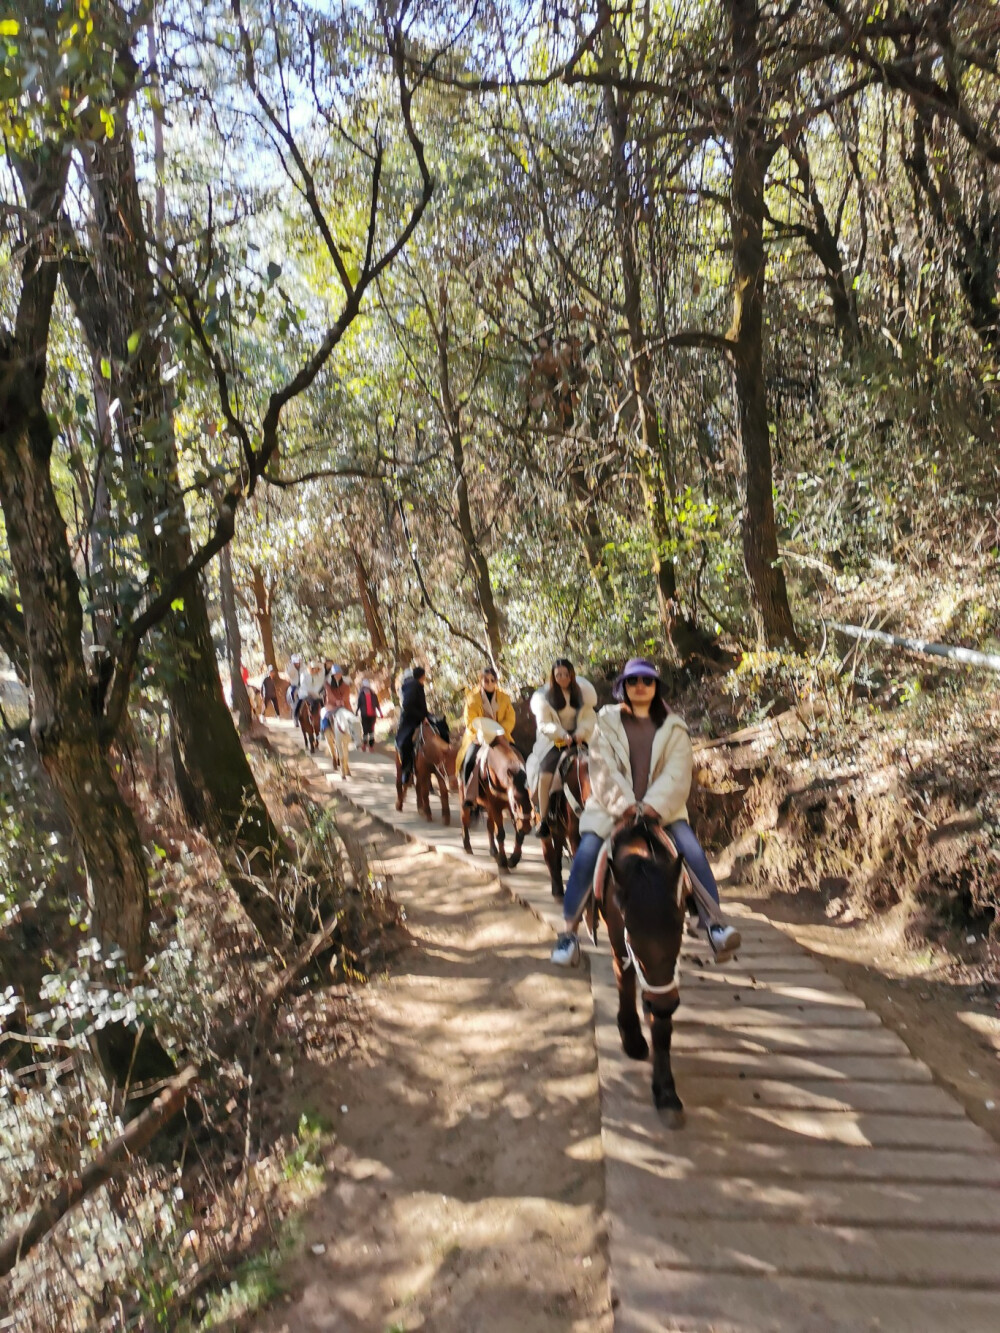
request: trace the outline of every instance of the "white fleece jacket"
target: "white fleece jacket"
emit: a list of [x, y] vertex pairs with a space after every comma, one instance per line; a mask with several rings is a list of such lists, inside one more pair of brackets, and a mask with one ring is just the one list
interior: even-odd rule
[[[580, 831], [595, 833], [606, 839], [629, 806], [637, 803], [632, 784], [628, 739], [621, 718], [621, 705], [609, 705], [601, 710], [590, 744], [590, 775], [592, 791], [580, 820]], [[677, 714], [669, 714], [653, 737], [649, 785], [641, 801], [655, 810], [665, 824], [678, 820], [688, 821], [686, 803], [693, 776], [693, 749], [685, 722]]]
[[577, 681], [581, 695], [581, 707], [576, 711], [569, 703], [558, 713], [549, 700], [546, 686], [536, 690], [530, 701], [530, 707], [536, 723], [536, 738], [526, 766], [529, 785], [533, 790], [536, 786], [541, 762], [557, 743], [567, 741], [572, 733], [578, 734], [588, 743], [596, 725], [597, 694], [594, 686], [585, 678], [578, 676]]

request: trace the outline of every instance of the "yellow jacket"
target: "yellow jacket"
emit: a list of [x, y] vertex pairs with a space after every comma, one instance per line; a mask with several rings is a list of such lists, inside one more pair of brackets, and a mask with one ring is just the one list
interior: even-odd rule
[[[491, 716], [486, 710], [484, 695], [478, 686], [467, 693], [464, 706], [463, 719], [465, 730], [456, 760], [456, 773], [460, 773], [463, 762], [470, 745], [479, 741], [474, 726], [476, 719]], [[508, 740], [511, 740], [516, 720], [513, 704], [508, 694], [497, 687], [493, 701], [493, 712], [496, 720], [503, 728]]]

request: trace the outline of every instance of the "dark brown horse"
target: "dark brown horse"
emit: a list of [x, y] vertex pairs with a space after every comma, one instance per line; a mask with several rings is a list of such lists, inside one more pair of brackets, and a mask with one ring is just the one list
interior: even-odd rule
[[306, 751], [315, 752], [318, 747], [320, 735], [321, 704], [318, 698], [310, 696], [302, 699], [297, 714], [297, 721], [303, 735]]
[[[442, 824], [450, 825], [449, 788], [457, 792], [458, 784], [454, 772], [458, 746], [447, 742], [440, 736], [429, 721], [424, 719], [414, 737], [413, 783], [415, 787], [418, 812], [431, 823], [430, 792], [433, 781], [436, 777], [442, 812]], [[396, 751], [396, 810], [402, 811], [406, 791], [410, 784], [403, 784], [401, 758]]]
[[550, 796], [547, 817], [550, 835], [542, 841], [543, 855], [549, 872], [552, 895], [560, 901], [564, 896], [562, 862], [564, 848], [568, 846], [572, 857], [579, 843], [579, 818], [590, 792], [589, 760], [586, 747], [574, 745], [567, 748], [560, 758], [557, 771], [562, 786]]
[[[532, 824], [532, 809], [524, 760], [520, 753], [504, 736], [483, 748], [477, 758], [479, 773], [477, 806], [486, 811], [490, 853], [503, 870], [513, 869], [521, 860], [523, 841]], [[464, 783], [462, 816], [464, 850], [471, 855], [470, 824], [474, 813], [465, 807]], [[505, 810], [511, 813], [515, 834], [515, 848], [509, 859], [505, 854]]]
[[673, 1128], [683, 1124], [683, 1106], [674, 1084], [670, 1054], [673, 1016], [679, 1004], [678, 969], [684, 926], [686, 888], [683, 876], [684, 863], [658, 822], [645, 818], [623, 820], [613, 832], [603, 885], [600, 865], [595, 880], [595, 906], [608, 927], [619, 997], [617, 1021], [623, 1050], [630, 1059], [645, 1060], [650, 1052], [637, 1011], [637, 992], [641, 994], [643, 1010], [650, 1024], [653, 1048], [652, 1092], [654, 1103]]

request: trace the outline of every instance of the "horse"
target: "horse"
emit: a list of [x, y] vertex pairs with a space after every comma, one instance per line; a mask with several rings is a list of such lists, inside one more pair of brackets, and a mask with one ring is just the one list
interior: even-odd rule
[[332, 715], [325, 709], [321, 725], [326, 734], [327, 742], [335, 770], [339, 767], [343, 781], [351, 776], [348, 754], [352, 744], [357, 748], [361, 748], [363, 731], [360, 718], [348, 708], [340, 707]]
[[673, 1016], [679, 1004], [678, 970], [685, 920], [687, 890], [683, 861], [661, 824], [647, 816], [625, 817], [615, 828], [609, 840], [606, 863], [599, 862], [590, 910], [592, 934], [596, 937], [597, 912], [605, 922], [612, 950], [619, 999], [617, 1021], [623, 1051], [630, 1059], [645, 1060], [650, 1052], [637, 1011], [637, 987], [650, 1025], [653, 1048], [652, 1094], [654, 1103], [672, 1129], [683, 1125], [683, 1107], [673, 1080], [670, 1052]]
[[305, 747], [308, 752], [315, 752], [318, 747], [320, 731], [320, 700], [312, 695], [301, 699], [296, 716], [297, 722], [302, 731]]
[[[490, 745], [483, 745], [476, 760], [480, 770], [476, 806], [486, 810], [490, 852], [502, 870], [513, 869], [520, 862], [524, 837], [531, 828], [533, 814], [524, 760], [519, 751], [502, 736]], [[510, 859], [505, 855], [504, 810], [510, 810], [515, 830], [515, 847]], [[473, 811], [467, 810], [463, 791], [463, 846], [466, 853], [471, 855], [470, 827]]]
[[561, 901], [564, 896], [562, 872], [563, 849], [568, 845], [572, 857], [579, 843], [579, 818], [590, 792], [589, 760], [586, 747], [571, 745], [563, 751], [556, 771], [562, 786], [551, 794], [547, 814], [550, 836], [542, 840], [543, 855], [550, 877], [550, 886], [553, 897]]
[[[449, 789], [457, 792], [457, 781], [454, 770], [458, 747], [441, 736], [430, 719], [425, 719], [415, 733], [413, 741], [414, 751], [413, 776], [418, 812], [431, 823], [430, 794], [432, 782], [436, 776], [444, 826], [450, 825]], [[404, 784], [402, 778], [402, 763], [397, 749], [396, 754], [396, 810], [402, 811], [406, 791], [411, 783]]]

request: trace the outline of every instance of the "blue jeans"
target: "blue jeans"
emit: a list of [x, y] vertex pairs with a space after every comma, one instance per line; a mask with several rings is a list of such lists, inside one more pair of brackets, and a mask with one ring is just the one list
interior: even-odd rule
[[[604, 840], [596, 833], [586, 832], [582, 836], [571, 867], [564, 898], [564, 915], [567, 928], [575, 930], [588, 894], [592, 886], [596, 865]], [[717, 883], [706, 856], [691, 827], [686, 821], [675, 821], [666, 827], [684, 861], [689, 875], [703, 888], [717, 905], [720, 901]], [[709, 922], [699, 906], [699, 916], [702, 926], [707, 929]]]

